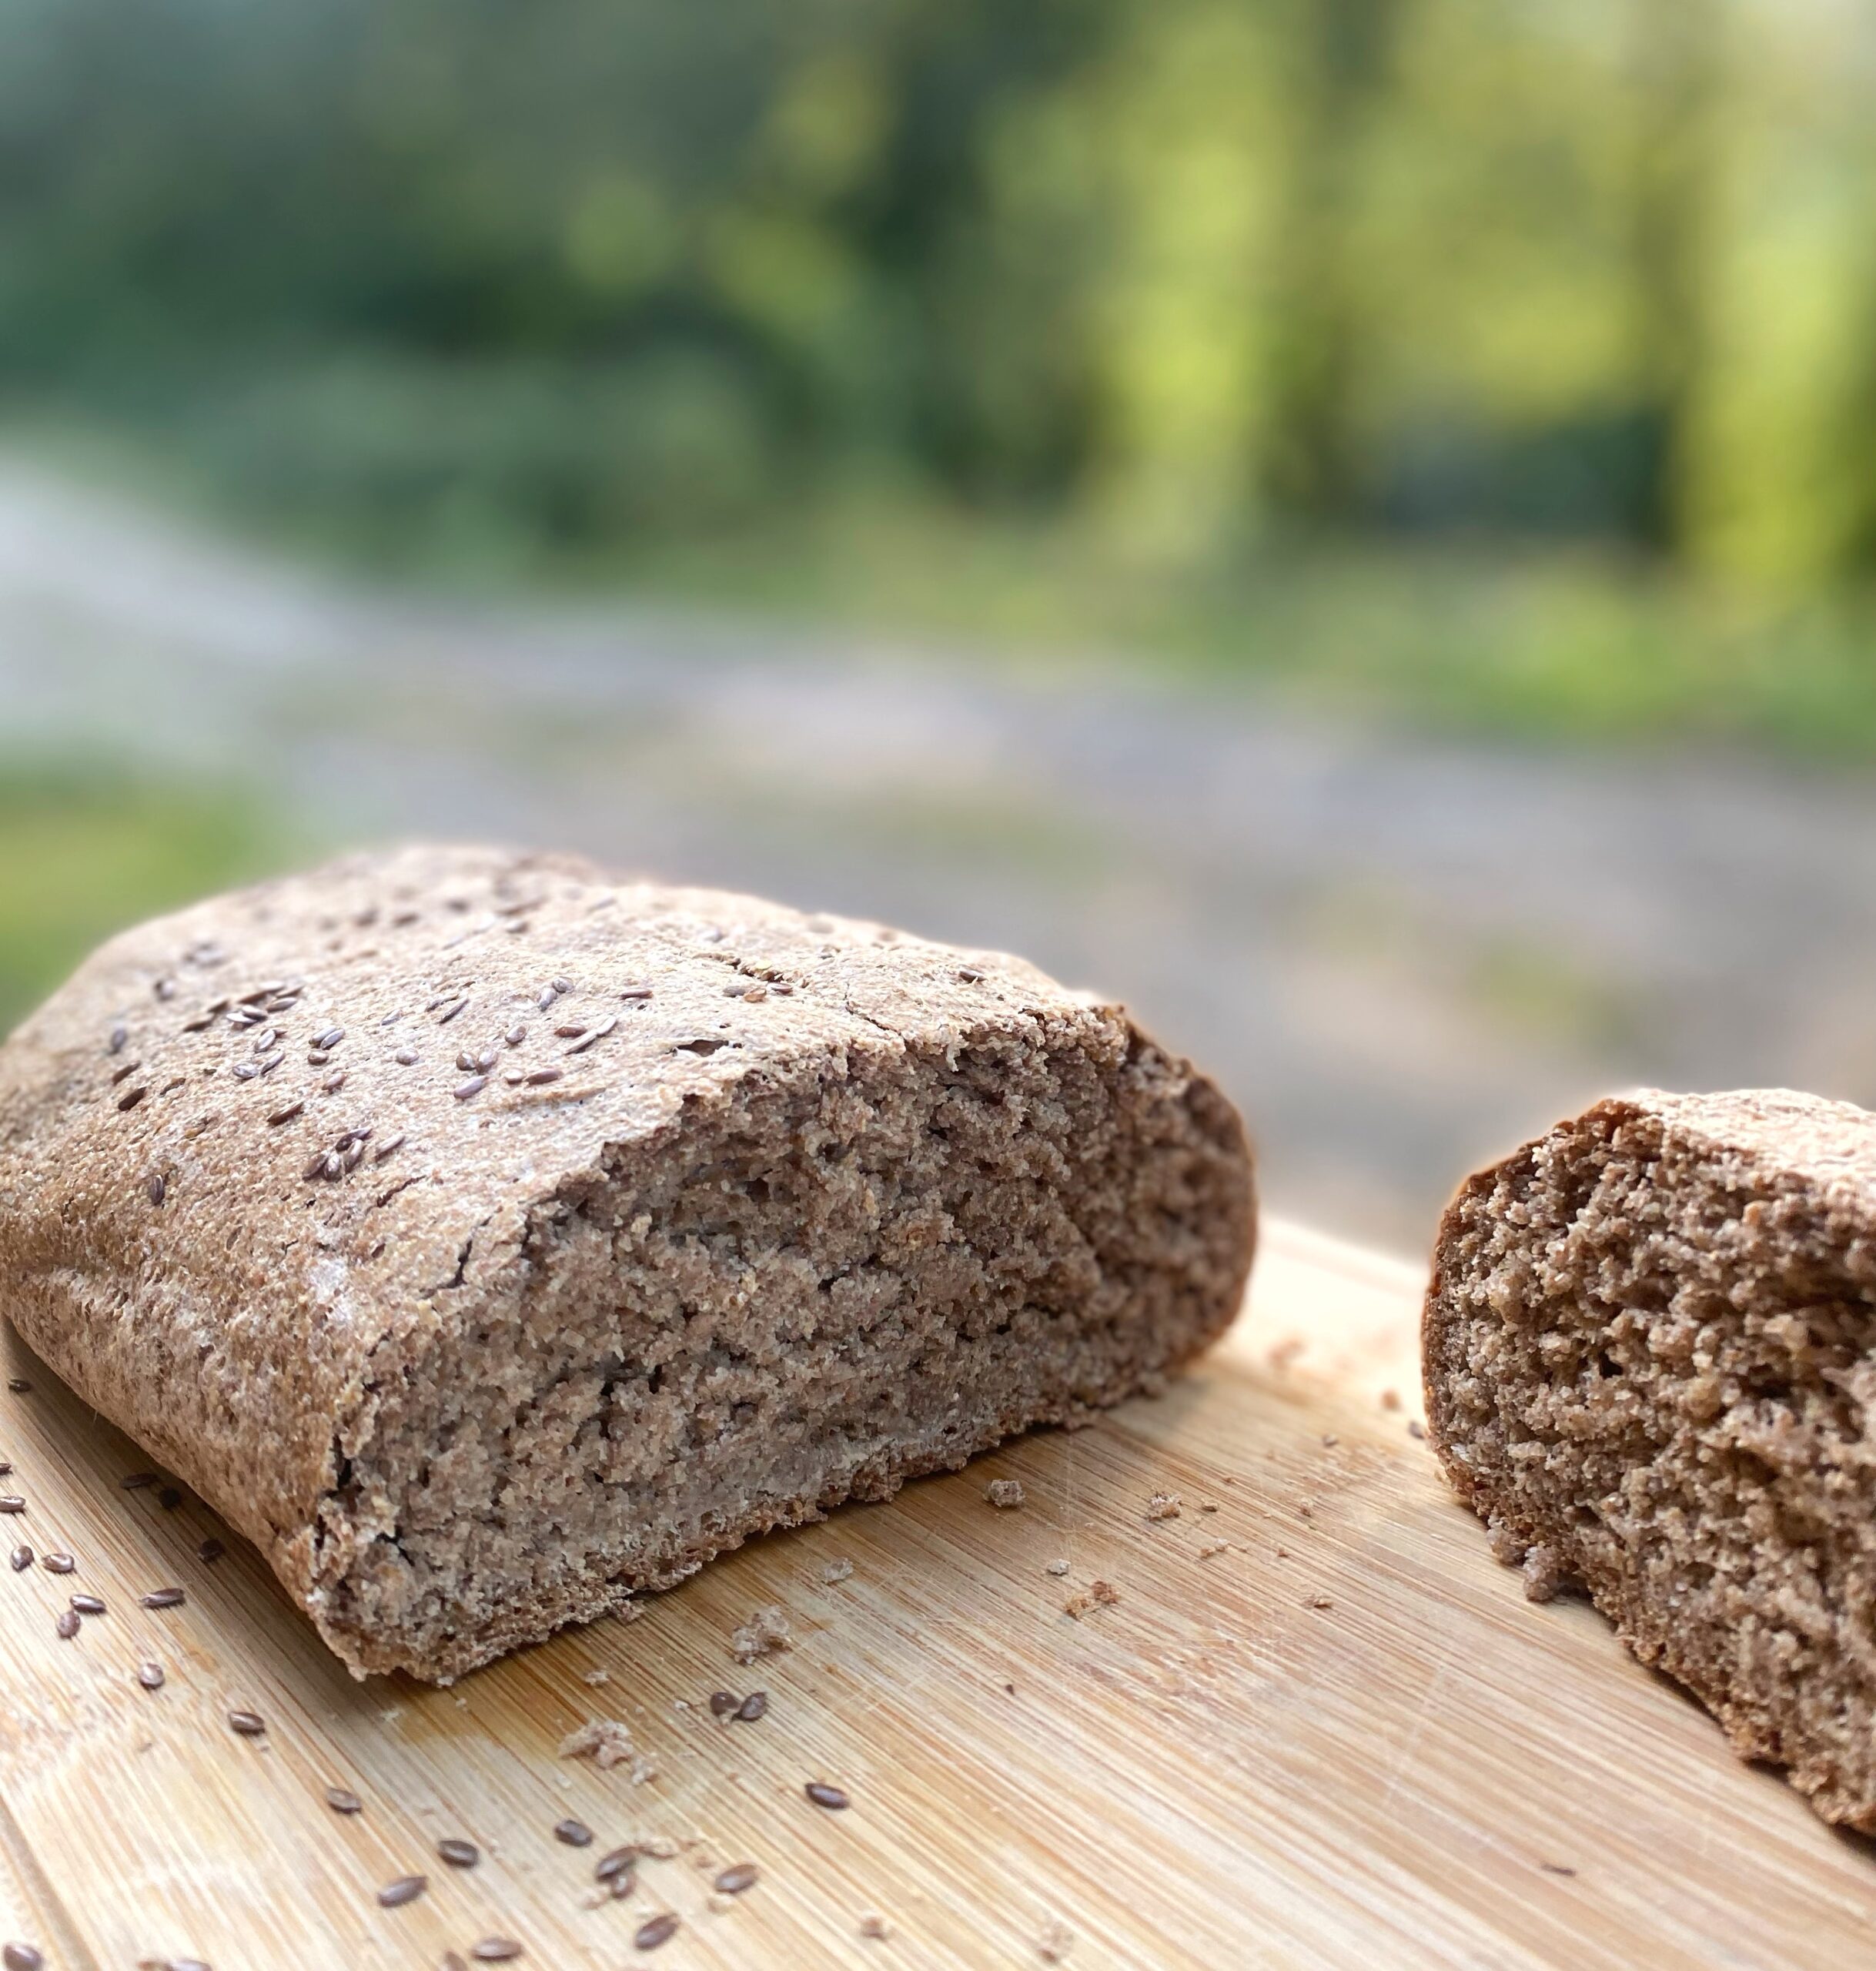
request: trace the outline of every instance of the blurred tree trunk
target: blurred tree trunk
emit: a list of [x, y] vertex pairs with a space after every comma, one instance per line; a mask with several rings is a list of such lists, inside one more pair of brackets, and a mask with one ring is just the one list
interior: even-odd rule
[[1640, 121], [1634, 149], [1630, 259], [1637, 376], [1652, 426], [1640, 517], [1647, 544], [1671, 554], [1684, 547], [1687, 530], [1684, 494], [1687, 431], [1707, 348], [1704, 323], [1714, 149], [1713, 122], [1719, 87], [1724, 23], [1717, 0], [1630, 0], [1630, 66]]
[[1353, 517], [1362, 490], [1353, 402], [1360, 364], [1358, 283], [1349, 262], [1368, 121], [1386, 89], [1389, 52], [1400, 0], [1305, 0], [1292, 15], [1296, 54], [1285, 219], [1279, 246], [1271, 368], [1272, 401], [1264, 434], [1263, 484], [1277, 507], [1313, 524], [1341, 524]]

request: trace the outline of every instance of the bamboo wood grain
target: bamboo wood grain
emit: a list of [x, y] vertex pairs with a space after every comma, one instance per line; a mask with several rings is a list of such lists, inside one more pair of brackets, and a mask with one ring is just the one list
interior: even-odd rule
[[[1527, 1605], [1413, 1437], [1415, 1270], [1280, 1225], [1269, 1226], [1248, 1315], [1198, 1374], [1084, 1432], [1029, 1438], [956, 1474], [743, 1550], [626, 1622], [581, 1630], [443, 1691], [346, 1678], [239, 1542], [211, 1566], [196, 1557], [212, 1516], [118, 1483], [145, 1461], [5, 1333], [4, 1369], [35, 1387], [0, 1397], [0, 1449], [31, 1509], [0, 1534], [79, 1556], [76, 1576], [0, 1573], [0, 1935], [33, 1940], [53, 1966], [105, 1971], [177, 1956], [230, 1971], [431, 1967], [491, 1933], [522, 1942], [526, 1966], [947, 1967], [1036, 1964], [1048, 1923], [1073, 1933], [1070, 1966], [1811, 1966], [1866, 1962], [1876, 1902], [1869, 1845], [1830, 1834], [1773, 1776], [1737, 1763], [1699, 1710], [1626, 1657], [1586, 1607]], [[561, 1735], [592, 1717], [621, 1718], [658, 1769], [646, 1784], [555, 1756]], [[596, 1857], [641, 1832], [690, 1844], [676, 1859], [645, 1861], [633, 1896], [589, 1909]], [[730, 1631], [767, 1602], [788, 1611], [796, 1646], [746, 1670], [732, 1661]], [[761, 1687], [771, 1701], [759, 1724], [720, 1724], [709, 1693]], [[73, 1588], [102, 1595], [110, 1611], [63, 1642], [52, 1626]], [[633, 1951], [638, 1923], [668, 1909], [683, 1927], [654, 1957]], [[748, 1860], [758, 1884], [712, 1908], [710, 1873]], [[419, 1902], [383, 1910], [376, 1887], [406, 1872], [430, 1878]], [[1062, 1605], [1099, 1578], [1121, 1597], [1075, 1621]], [[454, 1871], [434, 1851], [450, 1835], [480, 1844], [480, 1867]], [[992, 1476], [1020, 1479], [1027, 1506], [999, 1512], [983, 1498]], [[831, 1813], [804, 1797], [808, 1779], [838, 1782], [853, 1804]], [[237, 1738], [225, 1722], [235, 1706], [264, 1715], [264, 1738]], [[143, 1611], [140, 1591], [183, 1585], [186, 1608]], [[329, 1784], [356, 1790], [365, 1812], [343, 1819], [324, 1803]], [[550, 1835], [567, 1814], [597, 1831], [584, 1852]], [[153, 1695], [134, 1681], [146, 1656], [168, 1672]], [[1159, 1491], [1182, 1499], [1176, 1519], [1145, 1517]], [[891, 1926], [884, 1941], [859, 1933], [868, 1910]]]

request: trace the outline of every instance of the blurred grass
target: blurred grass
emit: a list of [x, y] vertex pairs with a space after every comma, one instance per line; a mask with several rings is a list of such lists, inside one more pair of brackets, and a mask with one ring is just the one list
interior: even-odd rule
[[1134, 558], [1087, 529], [908, 507], [885, 499], [798, 516], [785, 530], [665, 547], [613, 571], [638, 593], [746, 607], [801, 623], [827, 622], [885, 634], [951, 637], [1035, 658], [1102, 653], [1215, 684], [1242, 680], [1276, 688], [1301, 703], [1436, 730], [1588, 745], [1702, 742], [1853, 762], [1876, 756], [1876, 594], [1859, 585], [1782, 598], [1594, 550], [1263, 543], [1232, 557], [1172, 566]]
[[208, 789], [145, 778], [94, 761], [42, 764], [0, 760], [0, 1032], [10, 1029], [104, 938], [137, 920], [259, 875], [289, 858], [294, 847], [255, 798], [238, 788]]
[[[698, 489], [694, 504], [648, 526], [629, 488], [674, 483], [674, 466], [640, 474], [644, 452], [613, 445], [606, 417], [581, 417], [577, 383], [530, 372], [522, 403], [471, 417], [450, 413], [471, 375], [403, 395], [388, 382], [343, 417], [326, 415], [352, 387], [322, 371], [304, 417], [249, 418], [239, 393], [212, 417], [166, 399], [165, 414], [104, 423], [72, 410], [8, 419], [8, 443], [83, 480], [187, 510], [224, 529], [364, 577], [490, 597], [607, 597], [744, 612], [800, 631], [833, 627], [883, 644], [938, 643], [956, 656], [1043, 668], [1099, 656], [1212, 687], [1251, 682], [1308, 706], [1443, 731], [1587, 746], [1710, 744], [1854, 765], [1876, 758], [1876, 585], [1853, 580], [1793, 591], [1700, 574], [1607, 545], [1255, 534], [1202, 554], [1155, 558], [1088, 517], [948, 503], [888, 474], [868, 485], [808, 488], [783, 507], [744, 506], [696, 422], [685, 470]], [[686, 427], [675, 405], [665, 435]]]

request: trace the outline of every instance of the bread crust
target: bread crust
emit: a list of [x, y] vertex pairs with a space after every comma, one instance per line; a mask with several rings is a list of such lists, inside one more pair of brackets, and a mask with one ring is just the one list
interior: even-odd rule
[[[418, 846], [346, 861], [202, 904], [114, 939], [0, 1048], [0, 1248], [9, 1315], [50, 1364], [247, 1536], [348, 1663], [441, 1678], [684, 1574], [741, 1538], [965, 1457], [1008, 1433], [1119, 1399], [1203, 1347], [1236, 1313], [1252, 1256], [1256, 1210], [1241, 1123], [1216, 1089], [1142, 1036], [1119, 1008], [1065, 991], [1027, 964], [730, 895], [620, 882], [578, 858]], [[1037, 1113], [998, 1122], [1013, 1155], [1108, 1127], [1096, 1216], [1150, 1168], [1159, 1206], [1180, 1183], [1197, 1189], [1124, 1274], [1138, 1306], [1110, 1306], [1123, 1275], [1095, 1251], [1064, 1318], [1135, 1325], [1127, 1345], [976, 1414], [951, 1437], [920, 1429], [801, 1480], [785, 1497], [755, 1492], [620, 1545], [639, 1494], [591, 1449], [594, 1434], [679, 1431], [696, 1397], [619, 1407], [646, 1344], [637, 1304], [613, 1312], [600, 1367], [541, 1347], [594, 1312], [621, 1266], [681, 1330], [699, 1307], [726, 1325], [717, 1350], [774, 1347], [736, 1300], [737, 1240], [770, 1226], [749, 1262], [780, 1278], [788, 1233], [749, 1158], [794, 1159], [809, 1138], [874, 1173], [850, 1182], [839, 1236], [918, 1144], [882, 1145], [887, 1117], [913, 1133], [959, 1079], [1006, 1073]], [[510, 1584], [452, 1628], [445, 1603], [487, 1559], [504, 1517], [517, 1543], [547, 1539], [500, 1460], [528, 1430], [528, 1485], [546, 1486], [557, 1376], [606, 1407], [567, 1426], [586, 1461], [584, 1518], [551, 1535], [594, 1554], [489, 1564]], [[861, 1257], [916, 1313], [941, 1273], [946, 1233], [908, 1192]], [[704, 1150], [740, 1158], [736, 1217], [702, 1223], [697, 1200], [715, 1195]], [[487, 1362], [502, 1429], [445, 1400]], [[971, 1306], [985, 1303], [995, 1258], [981, 1233], [970, 1250]], [[461, 1527], [424, 1464], [455, 1460]], [[1096, 1246], [1058, 1199], [1045, 1232]], [[674, 1447], [658, 1477], [666, 1516], [686, 1454]], [[1041, 1116], [1048, 1101], [1089, 1103], [1082, 1119]], [[1015, 1177], [995, 1196], [1030, 1200]]]
[[1442, 1220], [1425, 1306], [1422, 1342], [1430, 1438], [1457, 1492], [1487, 1524], [1500, 1558], [1523, 1565], [1534, 1599], [1569, 1581], [1581, 1585], [1637, 1657], [1674, 1676], [1714, 1714], [1741, 1756], [1777, 1763], [1826, 1819], [1876, 1832], [1876, 1116], [1851, 1106], [1782, 1089], [1689, 1096], [1649, 1090], [1599, 1103], [1465, 1181]]

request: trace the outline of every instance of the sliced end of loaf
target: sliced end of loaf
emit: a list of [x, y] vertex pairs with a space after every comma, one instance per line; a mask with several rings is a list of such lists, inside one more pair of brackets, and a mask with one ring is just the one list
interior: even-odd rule
[[[1501, 1558], [1523, 1561], [1533, 1594], [1568, 1579], [1583, 1584], [1637, 1655], [1684, 1682], [1717, 1715], [1741, 1755], [1781, 1763], [1827, 1819], [1876, 1829], [1876, 1478], [1870, 1405], [1876, 1396], [1876, 1237], [1865, 1187], [1841, 1153], [1865, 1154], [1876, 1119], [1801, 1097], [1643, 1097], [1602, 1103], [1469, 1181], [1441, 1226], [1423, 1330], [1430, 1434], [1456, 1489], [1490, 1526]], [[1798, 1138], [1829, 1147], [1808, 1169], [1777, 1156], [1781, 1129], [1796, 1118]]]
[[620, 1148], [534, 1208], [519, 1250], [487, 1259], [470, 1252], [420, 1348], [376, 1366], [367, 1404], [341, 1433], [310, 1555], [311, 1609], [328, 1641], [356, 1668], [446, 1679], [568, 1623], [613, 1610], [636, 1589], [668, 1586], [756, 1532], [813, 1518], [847, 1499], [882, 1499], [912, 1475], [955, 1467], [1015, 1431], [1075, 1419], [1133, 1393], [1202, 1349], [1235, 1314], [1249, 1269], [1254, 1221], [1250, 1163], [1236, 1113], [1214, 1089], [1106, 1013], [1033, 1036], [989, 1031], [962, 1046], [894, 1049], [740, 1088], [734, 1101], [691, 1105], [665, 1132]]

